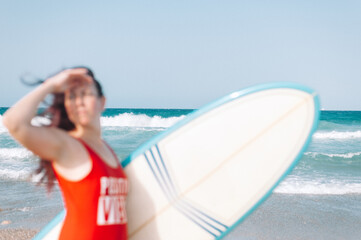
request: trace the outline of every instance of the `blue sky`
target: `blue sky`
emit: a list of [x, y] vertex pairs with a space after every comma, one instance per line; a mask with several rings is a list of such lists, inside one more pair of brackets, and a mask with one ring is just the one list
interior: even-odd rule
[[361, 1], [308, 0], [240, 1], [221, 0], [147, 1], [78, 1], [20, 0], [16, 1], [1, 1], [0, 14], [0, 84], [0, 106], [9, 106], [31, 89], [20, 84], [19, 75], [28, 72], [40, 77], [45, 77], [63, 67], [86, 65], [92, 68], [104, 87], [108, 100], [107, 107], [168, 108], [197, 108], [228, 93], [250, 86], [267, 82], [286, 81], [301, 83], [313, 88], [320, 94], [322, 107], [327, 110], [361, 110], [361, 98], [359, 93], [361, 88]]

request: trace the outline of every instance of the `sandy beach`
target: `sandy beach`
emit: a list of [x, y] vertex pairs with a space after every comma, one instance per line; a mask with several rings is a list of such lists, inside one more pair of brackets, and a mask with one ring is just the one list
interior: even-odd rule
[[0, 229], [0, 240], [23, 240], [32, 239], [38, 231], [29, 229]]

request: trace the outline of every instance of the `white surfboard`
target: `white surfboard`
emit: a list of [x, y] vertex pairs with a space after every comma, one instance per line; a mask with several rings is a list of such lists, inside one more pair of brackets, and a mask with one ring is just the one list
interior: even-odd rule
[[[166, 240], [173, 239], [202, 240], [221, 239], [241, 222], [267, 198], [278, 184], [292, 169], [301, 157], [317, 127], [319, 115], [319, 98], [312, 90], [298, 84], [286, 83], [274, 83], [254, 87], [230, 94], [194, 112], [178, 123], [141, 146], [122, 163], [129, 178], [130, 188], [127, 205], [129, 240]], [[64, 215], [64, 210], [38, 234], [34, 239], [55, 239], [59, 233]]]

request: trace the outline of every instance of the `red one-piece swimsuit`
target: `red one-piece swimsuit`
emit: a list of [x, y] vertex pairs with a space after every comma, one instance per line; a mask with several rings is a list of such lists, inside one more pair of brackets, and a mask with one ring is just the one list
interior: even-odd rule
[[70, 181], [65, 179], [53, 168], [63, 194], [66, 215], [59, 239], [64, 240], [75, 240], [104, 239], [111, 240], [109, 239], [127, 240], [127, 217], [125, 207], [126, 198], [128, 186], [126, 176], [120, 164], [115, 168], [108, 165], [86, 144], [82, 141], [80, 141], [84, 146], [88, 152], [92, 163], [92, 169], [88, 175], [83, 179], [79, 181]]

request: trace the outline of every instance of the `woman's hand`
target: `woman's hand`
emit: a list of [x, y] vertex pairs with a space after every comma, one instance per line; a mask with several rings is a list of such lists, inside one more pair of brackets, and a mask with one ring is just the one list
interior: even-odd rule
[[19, 142], [37, 155], [45, 159], [55, 160], [60, 159], [63, 153], [64, 145], [69, 137], [69, 135], [60, 129], [45, 127], [38, 127], [32, 126], [31, 121], [35, 115], [39, 104], [49, 93], [63, 93], [77, 84], [92, 83], [93, 79], [87, 74], [87, 69], [81, 68], [75, 69], [67, 69], [49, 78], [42, 84], [21, 99], [3, 115], [3, 123], [8, 129], [10, 134]]
[[75, 69], [67, 69], [59, 73], [54, 76], [47, 79], [44, 83], [44, 84], [48, 84], [52, 86], [54, 94], [55, 93], [62, 93], [66, 91], [68, 89], [76, 86], [80, 84], [88, 83], [92, 83], [93, 81], [91, 77], [87, 74], [87, 69], [81, 68], [77, 68]]
[[[52, 77], [48, 78], [45, 82], [21, 99], [13, 106], [9, 109], [6, 112], [3, 116], [3, 123], [8, 129], [10, 134], [21, 143], [25, 146], [30, 145], [31, 140], [38, 131], [37, 129], [36, 132], [31, 124], [31, 119], [35, 116], [38, 106], [43, 99], [50, 93], [62, 93], [74, 86], [78, 84], [90, 83], [94, 80], [87, 74], [87, 69], [81, 68], [75, 69], [68, 69], [61, 72]], [[30, 150], [31, 147], [27, 146]], [[47, 132], [48, 130], [42, 130]]]

